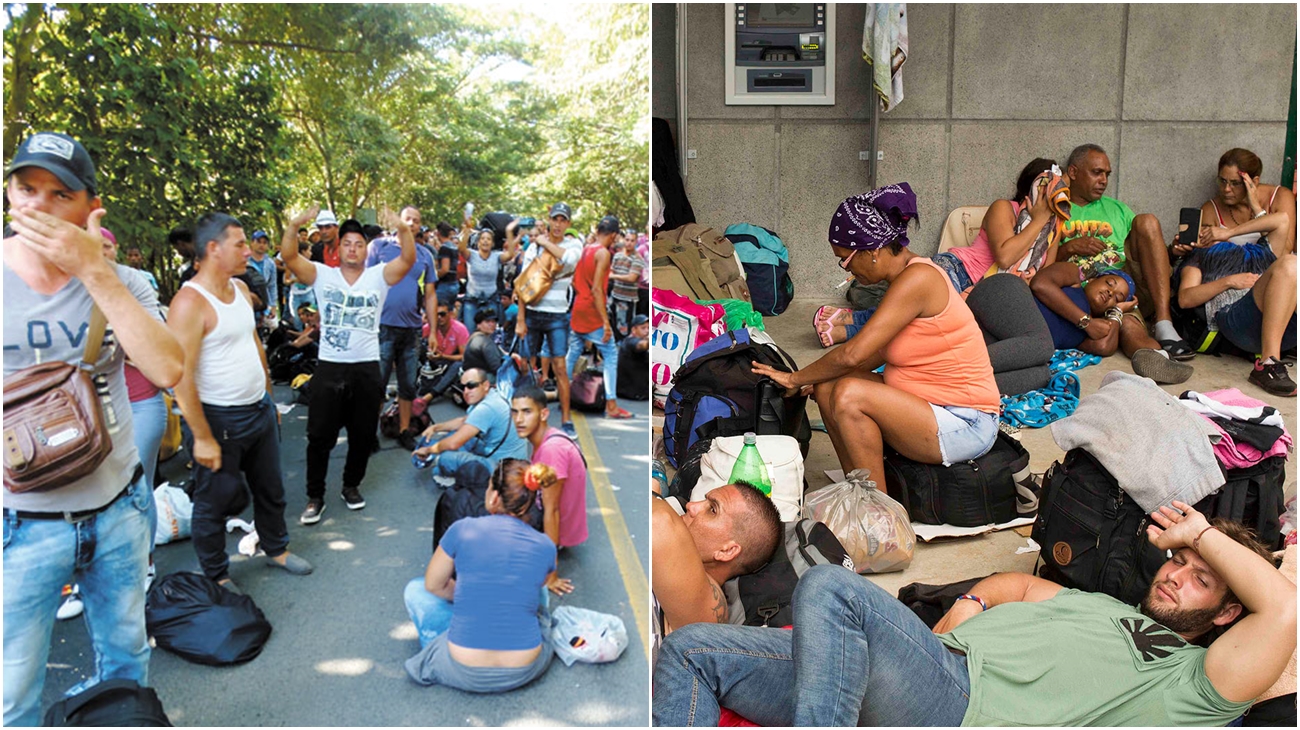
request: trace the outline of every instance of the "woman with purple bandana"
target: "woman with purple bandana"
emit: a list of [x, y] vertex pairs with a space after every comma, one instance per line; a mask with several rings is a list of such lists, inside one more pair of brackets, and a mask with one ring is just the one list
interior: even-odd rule
[[[840, 266], [862, 284], [889, 281], [889, 289], [874, 315], [854, 337], [802, 370], [787, 374], [756, 362], [752, 370], [786, 387], [812, 391], [844, 472], [866, 467], [874, 479], [881, 481], [885, 443], [913, 461], [946, 465], [979, 457], [990, 451], [996, 437], [1000, 400], [984, 339], [976, 320], [942, 268], [929, 259], [908, 251], [907, 225], [917, 217], [915, 196], [906, 182], [845, 199], [833, 215], [827, 236]], [[885, 364], [884, 375], [872, 372]]]

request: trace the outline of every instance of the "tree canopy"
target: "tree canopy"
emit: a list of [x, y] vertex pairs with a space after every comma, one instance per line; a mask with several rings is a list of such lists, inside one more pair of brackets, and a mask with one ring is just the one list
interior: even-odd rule
[[96, 161], [108, 225], [124, 244], [139, 244], [167, 293], [174, 287], [174, 263], [165, 243], [167, 231], [209, 210], [223, 210], [279, 236], [285, 211], [319, 201], [343, 217], [365, 209], [417, 204], [428, 222], [457, 221], [463, 203], [535, 216], [561, 198], [574, 207], [576, 225], [587, 228], [606, 212], [618, 215], [630, 226], [643, 227], [647, 218], [649, 11], [644, 5], [567, 5], [560, 14], [493, 5], [227, 4], [4, 4], [5, 159], [32, 131], [64, 131], [81, 140]]

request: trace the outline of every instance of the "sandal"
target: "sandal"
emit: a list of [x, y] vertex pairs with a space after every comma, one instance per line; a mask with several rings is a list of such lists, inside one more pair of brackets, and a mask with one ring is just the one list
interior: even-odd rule
[[836, 344], [831, 334], [834, 326], [829, 319], [818, 324], [814, 323], [820, 343], [823, 348], [830, 348]]
[[815, 327], [824, 322], [833, 322], [842, 312], [851, 312], [851, 308], [835, 307], [831, 305], [823, 305], [816, 310], [813, 321]]
[[1190, 360], [1196, 358], [1196, 352], [1182, 339], [1176, 340], [1160, 340], [1159, 344], [1169, 355], [1171, 359], [1181, 362]]
[[634, 418], [634, 414], [620, 407], [615, 411], [606, 411], [605, 416], [607, 418], [621, 420], [630, 419]]

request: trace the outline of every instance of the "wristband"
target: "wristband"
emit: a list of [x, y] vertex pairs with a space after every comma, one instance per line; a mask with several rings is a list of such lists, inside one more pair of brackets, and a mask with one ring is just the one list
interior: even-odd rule
[[965, 599], [977, 602], [981, 607], [983, 611], [988, 611], [988, 604], [980, 597], [970, 594], [962, 594], [956, 599], [959, 600]]
[[1092, 319], [1090, 315], [1084, 314], [1078, 321], [1076, 324], [1077, 328], [1081, 330], [1086, 330], [1088, 327]]
[[1200, 532], [1194, 540], [1191, 547], [1195, 551], [1199, 553], [1199, 542], [1203, 535], [1209, 530], [1216, 529], [1213, 525], [1209, 525]]
[[1268, 211], [1265, 208], [1258, 213], [1253, 216], [1252, 219], [1258, 219], [1266, 215]]

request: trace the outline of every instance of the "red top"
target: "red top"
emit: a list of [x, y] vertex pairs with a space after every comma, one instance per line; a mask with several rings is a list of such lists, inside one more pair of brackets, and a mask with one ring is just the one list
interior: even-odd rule
[[[600, 330], [604, 325], [604, 320], [595, 304], [592, 287], [596, 269], [595, 256], [598, 251], [606, 250], [603, 245], [596, 243], [586, 246], [575, 269], [572, 281], [574, 295], [570, 325], [574, 332], [585, 334]], [[598, 283], [601, 290], [606, 290], [608, 285], [609, 266]]]
[[159, 389], [155, 386], [131, 364], [124, 364], [124, 377], [127, 385], [129, 402], [136, 403], [154, 397], [159, 393]]

